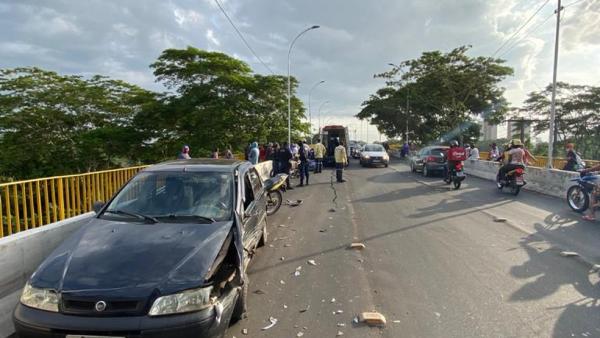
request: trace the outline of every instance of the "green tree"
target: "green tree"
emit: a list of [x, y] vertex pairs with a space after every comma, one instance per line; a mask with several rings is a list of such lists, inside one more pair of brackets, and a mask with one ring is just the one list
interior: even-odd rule
[[[150, 116], [144, 116], [146, 130], [153, 130], [152, 134], [156, 139], [154, 146], [160, 149], [178, 149], [183, 144], [189, 144], [196, 155], [207, 155], [211, 148], [231, 145], [238, 150], [242, 149], [250, 139], [261, 142], [283, 140], [287, 134], [287, 113], [286, 78], [282, 76], [265, 76], [253, 74], [249, 66], [241, 61], [219, 52], [212, 52], [189, 47], [185, 49], [168, 49], [163, 52], [155, 63], [151, 65], [157, 80], [176, 93], [164, 95], [161, 99], [164, 105], [164, 109], [149, 111]], [[300, 123], [305, 114], [301, 101], [293, 95], [292, 102], [292, 127], [296, 135], [307, 130], [307, 125]], [[293, 84], [294, 92], [297, 84], [294, 79]], [[156, 123], [147, 124], [150, 119]]]
[[79, 76], [61, 76], [56, 73], [35, 68], [0, 69], [0, 171], [0, 175], [19, 178], [35, 177], [103, 169], [116, 166], [121, 160], [131, 158], [140, 142], [131, 122], [142, 105], [153, 98], [152, 94], [138, 87], [100, 76], [85, 79]]
[[[568, 141], [576, 144], [578, 149], [587, 159], [595, 159], [600, 158], [600, 87], [577, 85], [559, 82], [556, 89], [555, 128], [555, 135], [556, 145], [564, 146]], [[552, 85], [548, 85], [544, 90], [531, 92], [525, 102], [524, 107], [520, 109], [520, 113], [529, 114], [529, 116], [538, 120], [533, 131], [538, 134], [549, 130], [551, 103]], [[556, 154], [560, 153], [560, 147], [555, 147]]]
[[[499, 122], [507, 112], [507, 102], [503, 97], [503, 88], [499, 87], [499, 83], [513, 72], [511, 68], [503, 65], [503, 60], [486, 57], [471, 57], [467, 55], [469, 47], [462, 46], [447, 53], [436, 51], [423, 53], [418, 59], [404, 61], [400, 65], [387, 72], [374, 76], [386, 80], [386, 86], [378, 91], [363, 103], [363, 108], [357, 117], [361, 119], [371, 118], [374, 124], [378, 125], [389, 136], [402, 135], [407, 128], [415, 133], [411, 138], [422, 142], [439, 141], [460, 137], [466, 140], [475, 137], [476, 129], [473, 117], [480, 116], [491, 122]], [[407, 96], [410, 101], [410, 109], [406, 108]], [[399, 77], [401, 69], [407, 69]]]

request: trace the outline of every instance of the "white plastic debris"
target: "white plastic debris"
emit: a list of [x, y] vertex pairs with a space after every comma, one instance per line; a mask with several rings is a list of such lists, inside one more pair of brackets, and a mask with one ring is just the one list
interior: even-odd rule
[[295, 278], [296, 277], [300, 276], [301, 272], [300, 274], [300, 271], [296, 270], [294, 273]]
[[270, 324], [262, 328], [262, 330], [267, 330], [271, 328], [276, 325], [278, 321], [277, 318], [271, 317], [269, 319]]
[[336, 314], [341, 314], [345, 311], [341, 310], [338, 310], [337, 309]]
[[562, 251], [560, 254], [561, 256], [566, 257], [571, 257], [578, 256], [580, 255], [576, 252], [568, 251]]
[[304, 334], [304, 333], [300, 331], [301, 332], [298, 332], [296, 336], [298, 337], [302, 337]]
[[347, 325], [344, 323], [337, 323], [337, 327], [344, 327]]
[[283, 306], [284, 309], [287, 309], [288, 307], [285, 303]]
[[353, 243], [351, 243], [350, 248], [351, 249], [359, 250], [363, 250], [366, 247], [365, 244], [357, 242]]
[[315, 261], [316, 260], [309, 260], [306, 262], [310, 265], [316, 266], [317, 265]]
[[494, 220], [494, 222], [498, 222], [500, 223], [507, 222], [507, 219], [505, 218], [499, 217], [495, 217]]
[[393, 323], [399, 323], [402, 321], [398, 320], [393, 320]]
[[247, 335], [248, 333], [248, 329], [244, 328], [243, 330], [242, 328], [242, 334]]
[[285, 285], [286, 284], [285, 281], [281, 280], [280, 279], [280, 283], [281, 285]]
[[282, 261], [286, 260], [285, 259], [285, 257], [283, 256], [279, 259]]
[[335, 303], [336, 301], [335, 297], [334, 299], [333, 297], [330, 301], [331, 303]]
[[342, 331], [338, 331], [336, 335], [337, 336], [342, 336], [344, 333]]

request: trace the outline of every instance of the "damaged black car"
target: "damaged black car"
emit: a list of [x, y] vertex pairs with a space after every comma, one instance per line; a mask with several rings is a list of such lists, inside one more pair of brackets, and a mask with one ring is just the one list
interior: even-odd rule
[[14, 315], [14, 324], [19, 337], [162, 337], [222, 337], [230, 322], [240, 319], [245, 313], [248, 282], [246, 267], [257, 247], [264, 244], [267, 238], [265, 197], [262, 182], [255, 168], [249, 162], [226, 160], [187, 160], [168, 162], [149, 167], [136, 175], [108, 202], [95, 204], [96, 215], [56, 249], [37, 269], [26, 284]]

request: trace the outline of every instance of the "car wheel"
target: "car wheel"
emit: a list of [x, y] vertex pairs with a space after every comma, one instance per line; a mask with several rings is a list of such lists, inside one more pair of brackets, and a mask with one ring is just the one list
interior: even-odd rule
[[429, 177], [430, 175], [430, 173], [426, 165], [424, 165], [423, 168], [423, 176], [425, 177]]
[[247, 309], [247, 299], [249, 284], [249, 279], [246, 273], [244, 273], [244, 277], [243, 284], [240, 288], [239, 294], [233, 311], [231, 319], [230, 324], [234, 324], [245, 317]]
[[388, 164], [387, 163], [384, 165], [386, 169], [387, 167], [388, 169]]

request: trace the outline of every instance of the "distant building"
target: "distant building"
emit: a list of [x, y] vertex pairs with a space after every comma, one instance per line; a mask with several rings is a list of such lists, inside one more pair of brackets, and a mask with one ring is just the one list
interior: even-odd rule
[[498, 130], [497, 125], [493, 125], [488, 123], [487, 121], [483, 121], [482, 130], [482, 139], [485, 140], [496, 140], [497, 138]]
[[522, 138], [524, 140], [528, 140], [531, 136], [531, 122], [512, 121], [508, 121], [507, 128], [507, 139], [521, 138], [521, 131], [524, 134]]

